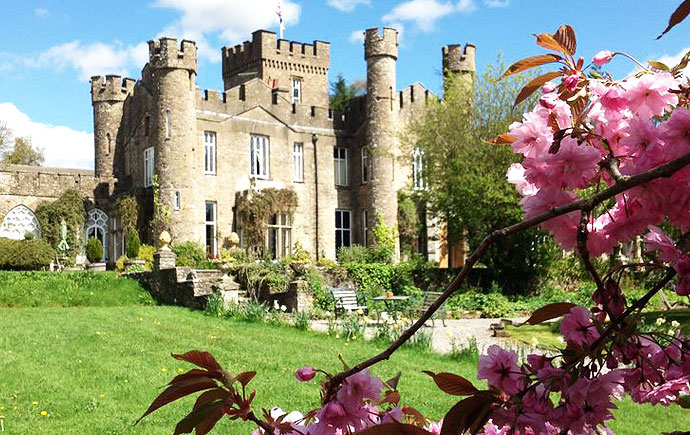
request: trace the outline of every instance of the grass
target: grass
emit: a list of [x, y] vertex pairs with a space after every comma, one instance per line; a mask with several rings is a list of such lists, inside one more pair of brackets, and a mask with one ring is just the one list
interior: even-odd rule
[[0, 307], [60, 307], [153, 305], [153, 300], [140, 286], [137, 281], [121, 278], [116, 278], [115, 272], [62, 272], [58, 273], [50, 272], [16, 272], [0, 271]]
[[[236, 373], [245, 370], [257, 370], [258, 374], [250, 386], [257, 390], [255, 408], [279, 406], [288, 411], [296, 409], [304, 412], [318, 405], [318, 386], [316, 382], [298, 383], [292, 373], [301, 366], [312, 365], [333, 372], [340, 370], [339, 353], [351, 364], [381, 351], [382, 343], [355, 341], [348, 342], [292, 328], [216, 318], [182, 308], [138, 305], [140, 289], [130, 289], [133, 293], [118, 300], [130, 300], [130, 306], [65, 307], [57, 306], [0, 308], [0, 408], [6, 434], [69, 434], [170, 434], [176, 423], [190, 410], [194, 399], [186, 399], [157, 411], [135, 426], [134, 422], [179, 369], [186, 370], [189, 366], [171, 358], [170, 353], [198, 349], [211, 351], [226, 369]], [[454, 372], [471, 379], [475, 379], [476, 365], [470, 358], [460, 360], [412, 349], [400, 349], [390, 360], [376, 366], [373, 373], [386, 379], [403, 371], [400, 388], [404, 404], [414, 406], [436, 420], [458, 400], [439, 392], [429, 377], [421, 373], [422, 369]], [[641, 406], [624, 401], [616, 412], [620, 420], [612, 426], [617, 434], [637, 434], [643, 427], [645, 435], [687, 428], [690, 424], [690, 413], [676, 407], [668, 408]], [[214, 434], [250, 434], [253, 426], [227, 420], [221, 422]], [[18, 292], [30, 286], [17, 279]], [[104, 276], [103, 285], [115, 278]], [[92, 282], [84, 278], [81, 284]], [[107, 294], [107, 289], [95, 290]], [[59, 296], [60, 292], [46, 293]]]

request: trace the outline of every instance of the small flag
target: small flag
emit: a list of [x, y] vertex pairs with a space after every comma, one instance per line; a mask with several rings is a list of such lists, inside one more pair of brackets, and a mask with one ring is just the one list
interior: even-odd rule
[[280, 39], [283, 39], [283, 33], [285, 29], [282, 12], [282, 0], [278, 0], [277, 13], [279, 19]]

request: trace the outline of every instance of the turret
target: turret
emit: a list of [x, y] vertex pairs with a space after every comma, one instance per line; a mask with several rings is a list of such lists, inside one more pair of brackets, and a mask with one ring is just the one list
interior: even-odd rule
[[[197, 145], [196, 114], [195, 108], [197, 59], [196, 46], [194, 42], [183, 40], [179, 46], [175, 38], [162, 38], [157, 41], [149, 41], [149, 62], [145, 69], [149, 69], [154, 85], [154, 111], [151, 115], [155, 173], [158, 178], [160, 204], [171, 212], [168, 229], [174, 238], [184, 240], [203, 241], [203, 228], [196, 223], [203, 221], [203, 216], [196, 211], [204, 209], [204, 200], [196, 192], [195, 182], [202, 171], [200, 164], [195, 164], [195, 149]], [[173, 204], [179, 196], [179, 210]]]
[[115, 150], [123, 114], [124, 101], [133, 93], [135, 80], [128, 78], [122, 80], [120, 76], [114, 75], [106, 76], [95, 76], [91, 78], [91, 96], [92, 100], [94, 125], [95, 171], [95, 176], [113, 176]]
[[442, 49], [442, 63], [444, 75], [444, 88], [446, 88], [449, 76], [453, 75], [462, 77], [465, 84], [473, 84], [474, 74], [476, 70], [475, 63], [475, 46], [472, 44], [466, 44], [463, 50], [462, 44], [445, 45]]
[[398, 31], [385, 27], [381, 33], [376, 27], [365, 31], [365, 59], [367, 63], [367, 116], [368, 122], [365, 145], [369, 147], [372, 160], [372, 175], [370, 184], [371, 217], [377, 212], [381, 214], [386, 225], [391, 227], [397, 222], [397, 191], [407, 181], [401, 172], [396, 170], [396, 156], [398, 152], [398, 130], [397, 132], [399, 104], [397, 100], [396, 81], [396, 62], [398, 54]]

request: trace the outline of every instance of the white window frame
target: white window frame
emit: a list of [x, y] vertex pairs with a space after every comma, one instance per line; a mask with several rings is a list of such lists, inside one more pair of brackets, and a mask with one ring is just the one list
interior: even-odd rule
[[[214, 201], [205, 201], [204, 213], [205, 227], [204, 238], [206, 250], [207, 254], [215, 257], [218, 253], [218, 242], [217, 219], [217, 203]], [[213, 213], [212, 220], [207, 220], [207, 209], [210, 203], [213, 207]], [[212, 243], [209, 250], [209, 241], [207, 233], [209, 227], [212, 227], [213, 234]]]
[[179, 191], [175, 191], [173, 201], [173, 207], [174, 211], [179, 211], [181, 207], [181, 198], [180, 193]]
[[301, 103], [302, 89], [302, 79], [298, 77], [292, 77], [292, 103]]
[[270, 163], [270, 144], [268, 136], [258, 135], [251, 134], [250, 137], [250, 176], [256, 178], [269, 178], [270, 173], [269, 169]]
[[303, 143], [295, 142], [293, 146], [293, 180], [297, 182], [304, 182], [304, 150]]
[[348, 174], [348, 152], [347, 148], [343, 147], [334, 147], [334, 177], [336, 186], [346, 187], [349, 185]]
[[368, 220], [369, 222], [368, 215], [368, 210], [364, 209], [362, 209], [362, 242], [363, 246], [367, 247], [368, 245], [368, 233], [369, 227]]
[[[336, 209], [336, 226], [335, 230], [336, 238], [335, 237], [336, 245], [336, 251], [341, 247], [348, 247], [352, 246], [352, 228], [351, 211], [343, 209]], [[343, 224], [345, 220], [343, 216], [347, 215], [348, 226], [346, 228]], [[338, 226], [338, 214], [340, 214], [340, 226]], [[340, 246], [338, 246], [338, 235], [340, 235]], [[347, 235], [347, 243], [344, 243], [345, 235]]]
[[412, 166], [413, 190], [425, 190], [426, 187], [423, 176], [423, 162], [424, 152], [416, 147], [413, 152], [412, 157]]
[[204, 131], [204, 173], [208, 175], [216, 175], [217, 151], [217, 136], [215, 132], [209, 131]]
[[153, 183], [154, 167], [155, 153], [153, 147], [149, 147], [144, 150], [144, 187], [150, 187]]
[[[292, 252], [292, 217], [288, 214], [277, 214], [272, 216], [267, 226], [266, 243], [266, 249], [271, 251], [273, 259], [282, 259], [290, 256]], [[271, 236], [271, 232], [275, 232], [275, 253], [271, 249], [270, 240]], [[273, 218], [276, 221], [273, 223]]]
[[171, 113], [169, 109], [168, 108], [165, 112], [165, 138], [168, 139], [171, 137]]
[[361, 180], [362, 184], [366, 184], [369, 181], [371, 173], [370, 168], [371, 164], [371, 160], [368, 147], [361, 147]]

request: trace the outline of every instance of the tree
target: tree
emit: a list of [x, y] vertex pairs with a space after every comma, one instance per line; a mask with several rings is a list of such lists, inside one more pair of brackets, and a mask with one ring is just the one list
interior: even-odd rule
[[330, 99], [330, 107], [335, 110], [342, 111], [346, 108], [350, 100], [356, 96], [361, 95], [365, 90], [366, 86], [366, 82], [359, 79], [348, 85], [343, 76], [339, 74], [335, 82], [331, 82], [331, 87], [329, 99]]
[[5, 122], [0, 122], [0, 156], [4, 155], [7, 151], [12, 137], [12, 133], [11, 131]]
[[16, 138], [14, 142], [14, 146], [11, 151], [5, 151], [2, 157], [3, 162], [11, 164], [21, 164], [26, 165], [41, 166], [44, 161], [44, 155], [42, 150], [34, 146], [30, 136]]
[[[452, 244], [465, 238], [472, 250], [486, 233], [522, 220], [523, 212], [519, 204], [520, 197], [506, 179], [505, 169], [520, 159], [508, 148], [483, 142], [507, 130], [508, 125], [520, 119], [525, 108], [533, 106], [535, 101], [531, 99], [512, 109], [514, 96], [534, 75], [523, 75], [499, 81], [495, 79], [504, 68], [499, 59], [495, 65], [488, 65], [484, 74], [472, 80], [469, 75], [451, 75], [446, 80], [444, 100], [433, 104], [422, 119], [411, 124], [403, 139], [411, 156], [415, 146], [423, 154], [423, 177], [426, 189], [425, 196], [431, 213], [447, 223], [447, 238]], [[553, 244], [543, 236], [543, 232], [535, 229], [493, 246], [491, 252], [484, 260], [494, 280], [505, 290], [511, 292], [522, 292], [529, 289], [536, 279], [543, 272]]]

